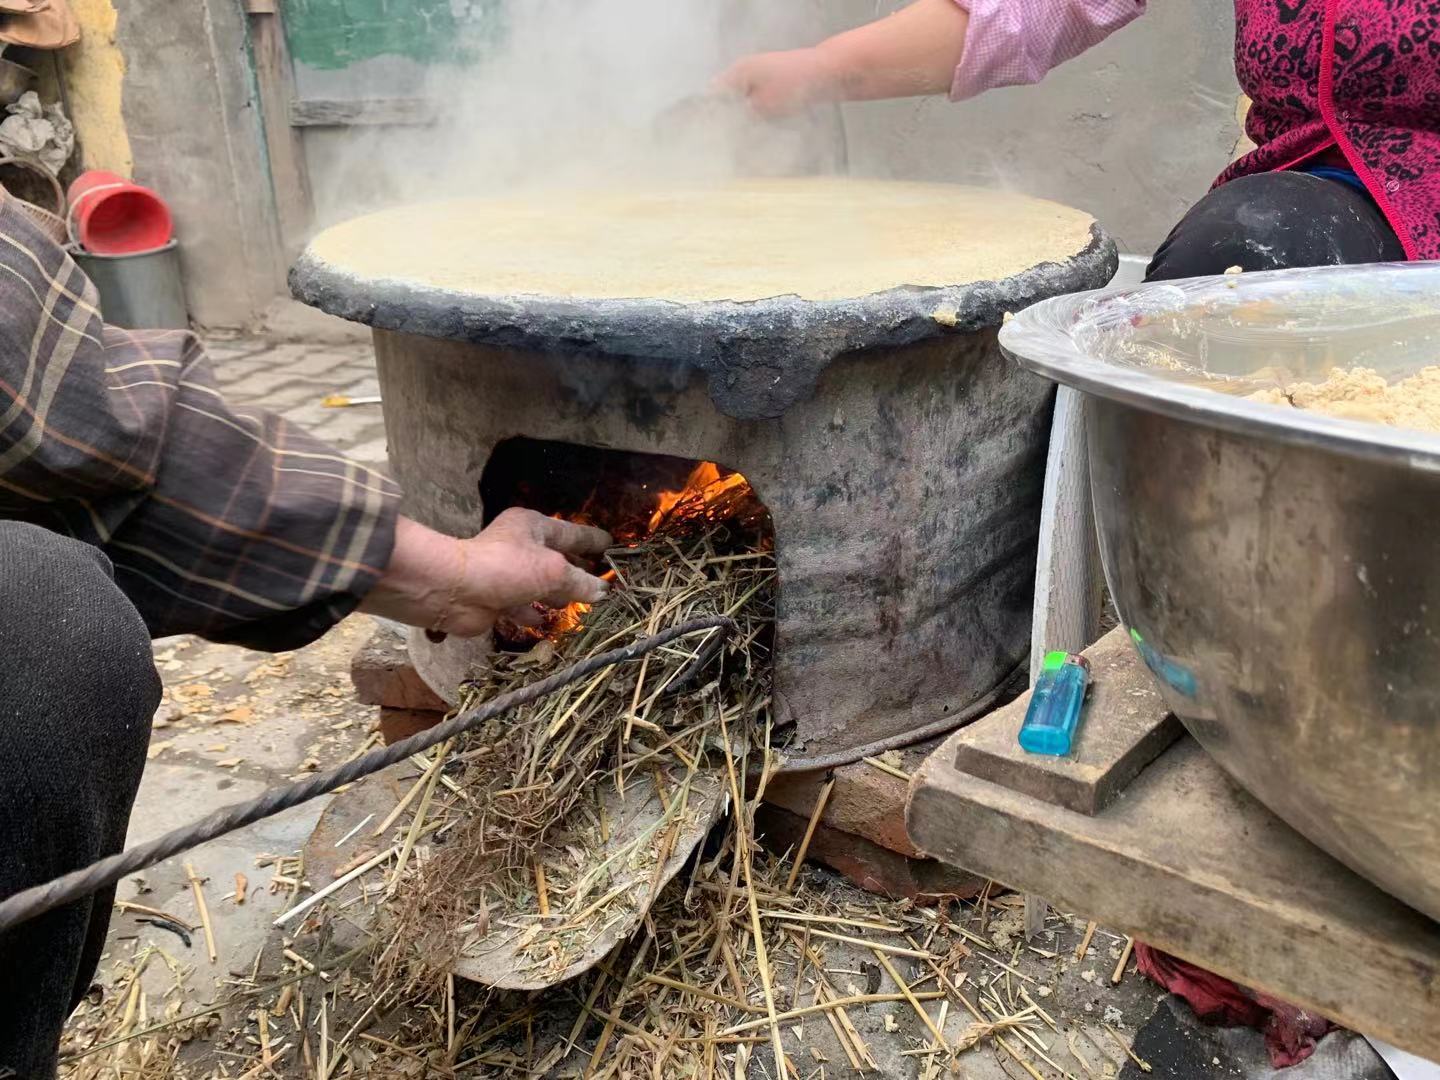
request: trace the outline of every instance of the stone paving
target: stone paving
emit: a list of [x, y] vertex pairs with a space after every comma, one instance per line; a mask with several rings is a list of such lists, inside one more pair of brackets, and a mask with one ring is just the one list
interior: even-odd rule
[[387, 456], [383, 421], [378, 404], [329, 409], [321, 402], [332, 393], [353, 397], [379, 395], [373, 351], [369, 344], [339, 345], [284, 344], [272, 346], [260, 340], [210, 341], [208, 348], [219, 385], [232, 404], [261, 406], [279, 413], [367, 465], [384, 466]]

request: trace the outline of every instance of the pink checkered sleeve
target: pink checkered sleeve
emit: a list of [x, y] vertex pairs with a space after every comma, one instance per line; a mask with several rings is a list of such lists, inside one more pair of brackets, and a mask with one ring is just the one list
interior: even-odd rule
[[1146, 0], [955, 0], [970, 13], [964, 52], [953, 81], [950, 97], [957, 102], [996, 87], [1039, 82], [1053, 68], [1087, 50], [1146, 11]]

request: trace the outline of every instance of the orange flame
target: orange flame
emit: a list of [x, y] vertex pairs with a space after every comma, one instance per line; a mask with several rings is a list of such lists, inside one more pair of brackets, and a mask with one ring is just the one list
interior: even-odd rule
[[[642, 528], [638, 523], [633, 529], [617, 530], [617, 534], [634, 543], [643, 542], [671, 522], [691, 520], [723, 521], [756, 506], [751, 485], [738, 471], [723, 475], [715, 462], [701, 462], [691, 471], [681, 490], [660, 492], [656, 497], [655, 508]], [[591, 606], [576, 602], [546, 614], [545, 635], [555, 638], [580, 627]], [[614, 581], [614, 571], [608, 571], [603, 578]]]
[[[709, 512], [728, 494], [750, 494], [751, 488], [745, 477], [737, 472], [722, 477], [718, 464], [711, 462], [701, 462], [691, 473], [680, 491], [662, 491], [657, 498], [657, 505], [649, 520], [648, 533], [654, 534], [672, 514], [682, 518], [711, 516]], [[722, 513], [719, 517], [729, 516]]]
[[582, 616], [592, 610], [592, 605], [578, 602], [574, 602], [553, 613], [546, 621], [547, 636], [556, 637], [578, 629], [582, 624]]

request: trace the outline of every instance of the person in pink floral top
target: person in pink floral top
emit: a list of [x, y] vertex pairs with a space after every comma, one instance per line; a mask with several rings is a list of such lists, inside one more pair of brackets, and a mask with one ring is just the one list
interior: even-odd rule
[[[1440, 3], [1435, 0], [1236, 0], [1236, 71], [1240, 86], [1252, 101], [1245, 128], [1257, 148], [1230, 166], [1162, 243], [1147, 273], [1150, 281], [1217, 273], [1236, 265], [1246, 270], [1440, 258]], [[955, 101], [1001, 86], [1034, 82], [1144, 13], [1146, 0], [918, 0], [887, 17], [807, 48], [745, 56], [719, 78], [721, 87], [743, 96], [760, 115], [781, 116], [820, 101], [862, 100], [947, 93]]]

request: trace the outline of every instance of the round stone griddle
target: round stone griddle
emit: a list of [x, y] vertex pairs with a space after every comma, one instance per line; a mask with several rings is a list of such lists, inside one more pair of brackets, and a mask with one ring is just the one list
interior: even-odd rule
[[[431, 208], [400, 208], [342, 224], [318, 237], [290, 272], [295, 297], [333, 315], [391, 331], [521, 350], [629, 357], [688, 365], [707, 373], [712, 400], [722, 412], [741, 419], [775, 418], [810, 393], [821, 372], [842, 353], [895, 347], [995, 327], [1005, 315], [1049, 296], [1102, 286], [1112, 277], [1117, 261], [1113, 242], [1080, 212], [1026, 197], [945, 185], [823, 179], [754, 181], [719, 189], [630, 193], [590, 200], [597, 221], [573, 220], [583, 212], [554, 192], [526, 199], [478, 200]], [[691, 229], [721, 192], [733, 214], [737, 189], [793, 241], [813, 227], [811, 266], [797, 260], [797, 289], [783, 293], [785, 268], [773, 266], [775, 253], [753, 248], [768, 223], [737, 218], [730, 241], [725, 228]], [[724, 271], [719, 287], [742, 299], [711, 299], [689, 282], [674, 288], [660, 275], [648, 296], [615, 295], [629, 285], [646, 288], [646, 258], [685, 266], [711, 253]], [[661, 219], [640, 239], [617, 245], [637, 271], [613, 273], [598, 245], [625, 219], [653, 210]], [[858, 296], [835, 295], [823, 286], [830, 265], [841, 291], [858, 277], [846, 254], [864, 259], [868, 244], [875, 244], [875, 290]], [[876, 230], [887, 212], [913, 213], [918, 204], [933, 217], [933, 234], [909, 266], [894, 243], [926, 243], [925, 220], [903, 222], [890, 242]], [[525, 272], [530, 242], [568, 269], [559, 288]], [[414, 235], [425, 215], [456, 222], [452, 233], [427, 241]], [[1016, 260], [995, 256], [1006, 229], [1044, 231], [1019, 238]], [[971, 245], [955, 221], [974, 219], [977, 202], [995, 209], [977, 220]], [[854, 215], [856, 236], [845, 236], [850, 218], [835, 215], [837, 200], [865, 210]], [[763, 294], [744, 296], [744, 268], [750, 258]], [[970, 246], [989, 281], [965, 269]], [[585, 259], [595, 262], [595, 288], [586, 290]], [[824, 208], [824, 219], [804, 220], [811, 205]], [[515, 268], [503, 263], [506, 244], [515, 252]], [[496, 226], [512, 230], [501, 242], [493, 240]], [[712, 247], [678, 252], [688, 242]], [[586, 248], [586, 228], [597, 238]]]

